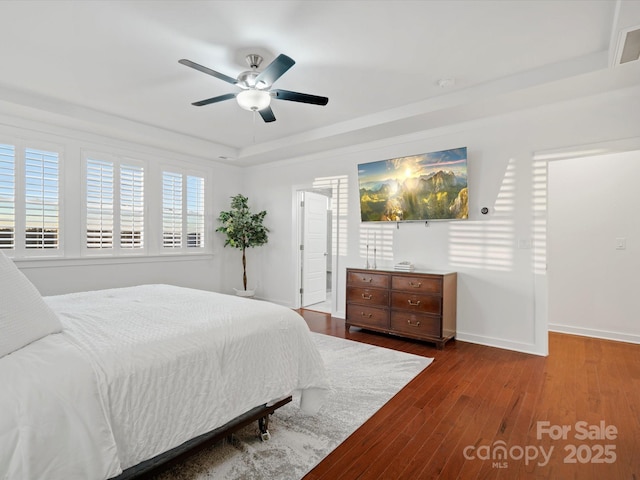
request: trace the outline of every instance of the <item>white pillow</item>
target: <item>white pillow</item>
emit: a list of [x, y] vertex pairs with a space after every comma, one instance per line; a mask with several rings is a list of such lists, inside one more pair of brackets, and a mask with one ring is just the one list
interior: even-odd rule
[[61, 332], [62, 328], [61, 322], [57, 316], [44, 301], [36, 288], [5, 254], [0, 250], [0, 358], [27, 345], [32, 342], [53, 333]]

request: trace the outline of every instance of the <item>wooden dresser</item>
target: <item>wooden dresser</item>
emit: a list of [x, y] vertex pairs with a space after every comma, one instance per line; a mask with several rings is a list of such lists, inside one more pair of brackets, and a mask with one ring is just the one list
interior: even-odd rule
[[440, 273], [425, 271], [404, 272], [393, 270], [376, 270], [347, 268], [346, 317], [346, 331], [352, 326], [436, 343], [438, 349], [442, 349], [448, 340], [456, 336], [457, 272]]

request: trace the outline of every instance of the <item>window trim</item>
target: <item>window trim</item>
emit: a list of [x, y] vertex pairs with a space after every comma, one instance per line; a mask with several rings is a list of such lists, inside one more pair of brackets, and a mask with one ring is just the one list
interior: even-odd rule
[[[80, 160], [82, 168], [81, 211], [80, 244], [80, 257], [125, 257], [146, 256], [150, 254], [149, 243], [149, 202], [148, 193], [149, 171], [148, 162], [123, 155], [119, 155], [97, 150], [81, 149]], [[113, 194], [113, 220], [112, 243], [111, 248], [89, 248], [87, 244], [88, 210], [87, 199], [88, 189], [87, 185], [88, 165], [89, 160], [113, 163], [113, 177], [114, 181]], [[121, 229], [121, 169], [123, 165], [141, 167], [143, 171], [143, 200], [144, 204], [143, 211], [143, 246], [139, 248], [121, 248]]]
[[[14, 259], [49, 258], [59, 258], [65, 256], [65, 204], [64, 200], [65, 184], [65, 149], [61, 144], [47, 141], [21, 138], [8, 135], [1, 135], [0, 143], [14, 146], [14, 249], [1, 249], [4, 253]], [[26, 248], [26, 224], [27, 205], [26, 196], [26, 149], [45, 151], [57, 154], [57, 177], [58, 195], [57, 199], [58, 211], [58, 248]]]
[[[212, 211], [208, 207], [211, 203], [209, 200], [211, 194], [210, 190], [212, 183], [209, 173], [204, 168], [200, 169], [192, 167], [187, 167], [174, 164], [163, 163], [159, 165], [160, 196], [159, 201], [159, 240], [158, 247], [160, 255], [197, 255], [210, 254], [213, 249], [212, 245], [213, 237], [208, 219], [212, 217]], [[164, 246], [164, 220], [163, 216], [164, 204], [163, 184], [165, 171], [167, 173], [178, 174], [182, 176], [182, 229], [183, 239], [180, 247], [169, 248]], [[203, 216], [203, 247], [188, 247], [188, 231], [187, 220], [188, 222], [187, 181], [188, 177], [197, 177], [203, 179], [203, 205], [204, 209]]]

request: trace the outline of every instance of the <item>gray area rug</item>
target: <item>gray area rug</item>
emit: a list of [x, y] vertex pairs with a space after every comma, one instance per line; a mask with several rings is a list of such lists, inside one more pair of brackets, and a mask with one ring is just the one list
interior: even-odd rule
[[431, 363], [432, 359], [320, 334], [311, 333], [324, 360], [333, 390], [318, 414], [314, 416], [305, 415], [298, 409], [299, 397], [294, 396], [292, 402], [281, 408], [270, 418], [269, 428], [271, 439], [263, 443], [258, 437], [257, 425], [253, 424], [237, 432], [230, 441], [223, 442], [201, 452], [157, 477], [162, 480], [240, 479], [246, 480], [271, 479], [292, 480], [301, 478], [342, 442], [421, 371]]

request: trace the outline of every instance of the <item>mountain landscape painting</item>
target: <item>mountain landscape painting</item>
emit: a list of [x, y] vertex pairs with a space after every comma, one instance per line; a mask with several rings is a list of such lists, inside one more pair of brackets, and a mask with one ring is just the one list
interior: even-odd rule
[[362, 222], [391, 221], [390, 222], [464, 219], [468, 219], [467, 147], [446, 150], [373, 162], [358, 165], [358, 174], [361, 218]]

